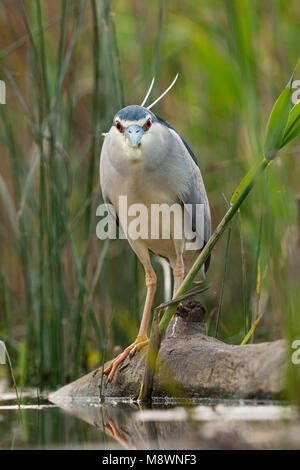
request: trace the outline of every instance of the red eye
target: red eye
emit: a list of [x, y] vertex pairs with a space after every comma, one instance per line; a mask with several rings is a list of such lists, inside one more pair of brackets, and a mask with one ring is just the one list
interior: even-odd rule
[[151, 120], [149, 119], [148, 119], [145, 125], [145, 127], [147, 130], [150, 129], [150, 128], [152, 124]]
[[123, 128], [120, 122], [118, 120], [116, 123], [116, 127], [119, 132], [122, 132]]

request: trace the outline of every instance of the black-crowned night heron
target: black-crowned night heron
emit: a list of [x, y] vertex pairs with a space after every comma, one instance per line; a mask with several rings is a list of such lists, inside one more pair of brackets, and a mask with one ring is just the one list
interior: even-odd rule
[[135, 105], [127, 106], [116, 113], [111, 128], [105, 136], [101, 154], [100, 169], [100, 180], [104, 201], [115, 209], [115, 219], [122, 228], [127, 227], [130, 220], [129, 213], [123, 215], [119, 209], [120, 196], [127, 197], [128, 207], [136, 203], [143, 204], [151, 213], [151, 204], [165, 204], [169, 206], [178, 203], [184, 212], [183, 205], [190, 204], [192, 208], [197, 205], [202, 205], [204, 214], [202, 226], [202, 246], [196, 250], [185, 250], [186, 242], [184, 233], [181, 239], [174, 238], [172, 229], [169, 238], [163, 238], [159, 228], [159, 237], [152, 238], [150, 228], [147, 238], [132, 237], [126, 232], [128, 241], [144, 267], [147, 292], [145, 304], [139, 331], [136, 340], [114, 359], [110, 363], [103, 373], [108, 376], [107, 382], [111, 381], [118, 366], [128, 355], [132, 355], [148, 343], [147, 333], [156, 287], [156, 275], [151, 264], [149, 251], [168, 260], [173, 270], [174, 282], [174, 296], [186, 273], [190, 268], [210, 235], [211, 227], [210, 210], [205, 188], [196, 158], [187, 144], [177, 131], [168, 123], [150, 111], [151, 107], [168, 91], [173, 84], [149, 108], [143, 107], [153, 85], [153, 80], [146, 97], [141, 106]]

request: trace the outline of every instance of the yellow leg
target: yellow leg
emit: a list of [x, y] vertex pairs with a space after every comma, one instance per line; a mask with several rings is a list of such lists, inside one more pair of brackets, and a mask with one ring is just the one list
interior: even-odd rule
[[149, 340], [147, 337], [147, 331], [151, 314], [151, 310], [153, 302], [156, 289], [156, 276], [154, 271], [149, 261], [149, 265], [145, 268], [146, 274], [146, 278], [147, 294], [141, 323], [138, 335], [135, 341], [129, 346], [120, 354], [116, 358], [112, 360], [108, 366], [104, 371], [104, 375], [108, 375], [106, 382], [107, 383], [111, 382], [118, 367], [126, 358], [128, 355], [131, 357], [138, 351], [148, 344]]

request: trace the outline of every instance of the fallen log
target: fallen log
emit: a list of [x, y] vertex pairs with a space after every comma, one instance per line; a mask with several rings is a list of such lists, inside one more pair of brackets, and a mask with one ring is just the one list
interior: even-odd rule
[[[190, 301], [185, 305], [178, 309], [176, 314], [169, 324], [158, 355], [153, 387], [152, 397], [167, 398], [243, 398], [278, 399], [283, 391], [283, 382], [286, 363], [286, 346], [284, 340], [239, 346], [225, 343], [205, 334], [206, 329], [203, 310], [200, 304], [194, 301]], [[117, 372], [112, 382], [102, 388], [102, 398], [137, 398], [143, 376], [147, 347], [131, 359], [127, 358]], [[100, 398], [100, 386], [102, 374], [102, 367], [61, 388], [50, 396], [50, 400], [55, 402], [88, 399], [96, 400]]]

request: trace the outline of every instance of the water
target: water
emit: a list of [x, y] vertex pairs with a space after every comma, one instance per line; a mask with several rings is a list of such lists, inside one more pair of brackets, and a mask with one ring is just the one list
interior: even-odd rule
[[278, 402], [201, 400], [192, 402], [177, 403], [155, 402], [150, 409], [144, 409], [131, 402], [111, 400], [104, 404], [86, 400], [79, 402], [53, 404], [44, 398], [38, 398], [33, 391], [23, 395], [21, 410], [18, 407], [13, 393], [0, 395], [0, 449], [156, 449], [250, 449], [254, 448], [295, 449], [300, 448], [300, 425], [299, 414], [293, 407]]

